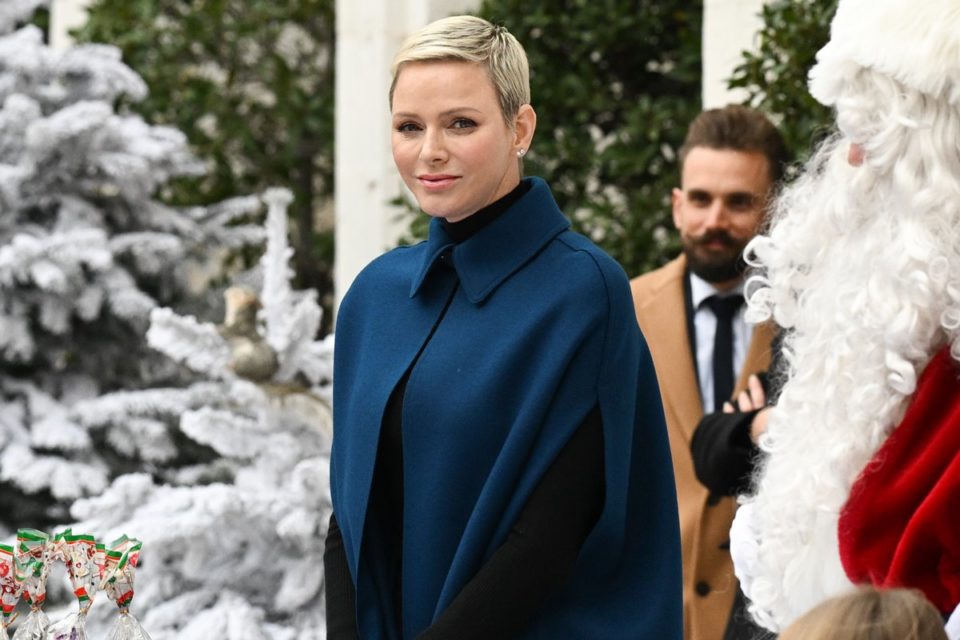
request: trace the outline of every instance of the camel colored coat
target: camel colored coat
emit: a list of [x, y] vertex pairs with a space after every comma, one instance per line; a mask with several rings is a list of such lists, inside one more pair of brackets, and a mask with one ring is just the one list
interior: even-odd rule
[[[678, 494], [683, 568], [684, 640], [722, 640], [737, 588], [729, 551], [729, 531], [735, 509], [734, 498], [712, 497], [695, 476], [690, 445], [695, 428], [703, 415], [693, 354], [688, 336], [683, 284], [687, 260], [682, 255], [663, 267], [631, 280], [631, 286], [638, 322], [651, 350], [658, 378], [664, 409]], [[746, 387], [746, 378], [752, 373], [766, 370], [770, 360], [770, 344], [774, 330], [768, 325], [756, 326], [736, 387], [735, 394]]]

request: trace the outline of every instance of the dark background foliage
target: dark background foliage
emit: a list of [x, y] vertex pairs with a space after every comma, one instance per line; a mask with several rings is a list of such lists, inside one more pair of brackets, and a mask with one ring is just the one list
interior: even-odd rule
[[837, 0], [776, 0], [765, 5], [762, 10], [763, 26], [757, 37], [758, 49], [754, 52], [744, 52], [742, 63], [735, 70], [728, 85], [745, 89], [749, 96], [747, 103], [777, 117], [780, 128], [789, 147], [797, 160], [801, 161], [807, 157], [817, 142], [830, 132], [833, 119], [831, 111], [816, 101], [809, 93], [807, 87], [807, 74], [815, 61], [815, 54], [829, 39], [829, 24], [836, 10]]

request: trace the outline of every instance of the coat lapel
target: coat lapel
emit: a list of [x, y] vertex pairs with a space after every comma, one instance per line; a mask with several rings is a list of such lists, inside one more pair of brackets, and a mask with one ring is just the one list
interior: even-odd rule
[[734, 392], [735, 396], [741, 391], [747, 388], [747, 381], [751, 372], [763, 372], [769, 369], [771, 361], [771, 344], [776, 332], [775, 325], [771, 320], [755, 326], [751, 342], [742, 367]]
[[[638, 320], [656, 363], [665, 411], [674, 417], [688, 443], [703, 413], [692, 348], [686, 328], [686, 313], [683, 289], [683, 281], [686, 265], [685, 259], [682, 255], [666, 265], [657, 275], [657, 279], [641, 289], [634, 285], [634, 302]], [[735, 389], [735, 394], [746, 388], [749, 373], [768, 370], [771, 356], [770, 345], [776, 330], [772, 322], [756, 325]]]
[[656, 364], [665, 411], [675, 417], [674, 423], [680, 426], [688, 442], [691, 438], [693, 430], [703, 413], [694, 364], [693, 353], [688, 337], [683, 289], [683, 277], [685, 269], [685, 259], [681, 256], [665, 266], [656, 282], [652, 283], [649, 291], [640, 293], [634, 290], [634, 301], [639, 322]]

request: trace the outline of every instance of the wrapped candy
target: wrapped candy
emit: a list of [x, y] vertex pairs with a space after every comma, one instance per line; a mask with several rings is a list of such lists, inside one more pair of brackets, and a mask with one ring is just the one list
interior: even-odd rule
[[74, 535], [69, 529], [55, 537], [55, 558], [62, 560], [66, 565], [69, 578], [79, 605], [79, 610], [49, 628], [48, 634], [49, 640], [86, 640], [86, 617], [99, 587], [100, 570], [96, 563], [97, 557], [97, 545], [94, 537], [90, 535]]
[[13, 546], [0, 544], [0, 610], [2, 610], [2, 619], [0, 619], [0, 640], [9, 640], [8, 627], [16, 619], [15, 608], [20, 598], [21, 588], [15, 577]]
[[108, 635], [108, 640], [150, 640], [150, 637], [137, 620], [128, 610], [134, 594], [134, 573], [139, 560], [139, 555], [142, 543], [138, 540], [123, 536], [110, 544], [106, 552], [103, 576], [100, 585], [110, 599], [115, 601], [121, 614]]
[[15, 578], [22, 586], [22, 595], [31, 608], [27, 618], [18, 628], [12, 640], [47, 640], [48, 619], [42, 608], [46, 598], [46, 585], [52, 557], [52, 545], [48, 534], [32, 529], [19, 529], [17, 537], [17, 543], [14, 554], [14, 568]]

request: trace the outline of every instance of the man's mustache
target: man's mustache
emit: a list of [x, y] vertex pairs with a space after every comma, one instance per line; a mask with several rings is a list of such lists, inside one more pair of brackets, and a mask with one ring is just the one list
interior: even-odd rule
[[731, 248], [737, 248], [738, 244], [730, 234], [725, 231], [719, 230], [718, 231], [706, 232], [702, 236], [693, 239], [694, 244], [700, 246], [710, 243], [719, 242]]

